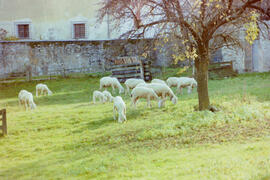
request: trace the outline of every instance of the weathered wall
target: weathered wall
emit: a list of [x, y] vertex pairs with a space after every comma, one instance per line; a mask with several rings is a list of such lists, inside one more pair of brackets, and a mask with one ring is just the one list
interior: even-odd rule
[[[107, 35], [107, 23], [105, 22], [102, 24], [97, 26], [96, 23], [97, 9], [99, 9], [99, 0], [79, 0], [79, 2], [72, 0], [0, 0], [0, 28], [3, 28], [8, 31], [8, 36], [16, 36], [16, 23], [30, 23], [30, 39], [35, 40], [72, 40], [72, 22], [81, 22], [86, 23], [86, 39], [91, 40], [105, 40], [110, 38]], [[117, 38], [119, 34], [111, 34], [111, 38]]]
[[[149, 39], [138, 41], [133, 40], [129, 41], [120, 40], [110, 41], [28, 41], [6, 42], [0, 42], [0, 76], [13, 72], [21, 72], [25, 71], [26, 67], [30, 65], [32, 68], [32, 72], [34, 76], [47, 75], [58, 71], [59, 73], [66, 69], [84, 68], [89, 72], [101, 72], [109, 69], [113, 59], [123, 56], [137, 56], [143, 53], [145, 47], [150, 47], [153, 43], [153, 41]], [[147, 58], [153, 62], [153, 65], [160, 65], [163, 60], [167, 62], [161, 64], [165, 64], [169, 62], [168, 60], [164, 59], [164, 55], [158, 50], [151, 50]]]
[[[263, 33], [261, 33], [259, 38], [253, 43], [252, 48], [252, 54], [253, 64], [252, 62], [253, 67], [253, 71], [258, 72], [262, 72], [269, 71], [270, 69], [270, 31], [265, 28], [265, 27], [261, 29]], [[267, 22], [267, 24], [270, 25], [270, 21]]]
[[235, 49], [222, 48], [222, 53], [223, 61], [233, 61], [233, 65], [235, 70], [236, 70], [240, 73], [247, 72], [263, 72], [270, 71], [270, 31], [268, 36], [268, 32], [263, 32], [266, 37], [265, 37], [261, 34], [257, 41], [256, 39], [251, 46], [248, 42], [244, 41], [245, 33], [243, 30], [240, 34], [241, 40], [242, 38], [242, 43], [243, 49], [239, 48]]
[[[171, 55], [172, 53], [169, 45], [161, 48], [154, 47], [154, 41], [150, 39], [145, 39], [143, 40], [130, 40], [94, 41], [24, 41], [0, 42], [0, 77], [12, 72], [24, 72], [29, 65], [32, 67], [33, 75], [36, 76], [52, 74], [56, 72], [63, 73], [64, 69], [78, 69], [75, 71], [83, 70], [89, 72], [101, 72], [110, 69], [113, 59], [124, 56], [141, 56], [143, 52], [147, 49], [148, 55], [147, 59], [151, 60], [153, 66], [167, 66], [171, 64], [172, 59]], [[233, 60], [234, 69], [240, 73], [248, 71], [256, 71], [261, 72], [270, 70], [270, 40], [261, 40], [259, 41], [255, 41], [253, 47], [246, 43], [245, 50], [237, 49], [238, 50], [222, 49], [222, 61], [229, 61]]]

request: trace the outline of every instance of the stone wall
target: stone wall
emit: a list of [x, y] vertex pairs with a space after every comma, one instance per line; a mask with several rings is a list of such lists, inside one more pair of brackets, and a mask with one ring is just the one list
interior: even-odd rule
[[151, 60], [153, 65], [163, 65], [167, 66], [170, 62], [170, 58], [164, 56], [160, 50], [153, 50], [153, 40], [149, 39], [143, 40], [130, 40], [94, 41], [24, 41], [4, 42], [0, 42], [0, 76], [4, 76], [8, 73], [17, 72], [24, 72], [28, 66], [32, 67], [33, 76], [38, 76], [51, 74], [57, 72], [61, 74], [65, 69], [77, 69], [78, 72], [83, 69], [89, 72], [103, 72], [109, 69], [113, 59], [123, 56], [140, 56], [148, 47], [148, 55], [147, 59]]
[[[122, 40], [100, 41], [24, 41], [0, 42], [0, 78], [5, 76], [9, 73], [16, 72], [24, 72], [31, 65], [33, 76], [38, 76], [54, 74], [64, 74], [66, 69], [71, 69], [75, 72], [103, 72], [109, 70], [113, 60], [118, 57], [129, 56], [141, 56], [143, 52], [148, 52], [148, 56], [147, 59], [151, 61], [153, 66], [168, 66], [172, 62], [170, 46], [165, 46], [161, 48], [154, 47], [155, 42], [151, 39], [146, 39], [142, 40]], [[234, 69], [240, 73], [250, 71], [250, 72], [255, 71], [261, 72], [270, 70], [270, 40], [257, 40], [252, 46], [248, 44], [244, 45], [244, 50], [238, 49], [222, 49], [220, 58], [224, 61], [229, 61], [233, 60]]]

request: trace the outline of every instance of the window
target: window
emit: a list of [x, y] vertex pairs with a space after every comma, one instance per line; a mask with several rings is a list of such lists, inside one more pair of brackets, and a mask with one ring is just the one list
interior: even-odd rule
[[85, 24], [84, 23], [82, 24], [74, 24], [74, 38], [77, 39], [82, 39], [86, 38], [85, 33]]
[[30, 38], [29, 33], [29, 24], [18, 24], [17, 27], [18, 37], [22, 39], [29, 39]]

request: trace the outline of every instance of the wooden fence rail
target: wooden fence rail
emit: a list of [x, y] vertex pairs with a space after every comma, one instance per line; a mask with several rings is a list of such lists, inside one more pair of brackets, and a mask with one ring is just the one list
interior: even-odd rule
[[7, 128], [6, 113], [6, 109], [2, 109], [1, 111], [0, 109], [0, 115], [3, 117], [0, 119], [2, 122], [2, 126], [0, 126], [0, 130], [1, 128], [2, 130], [3, 135], [7, 135]]

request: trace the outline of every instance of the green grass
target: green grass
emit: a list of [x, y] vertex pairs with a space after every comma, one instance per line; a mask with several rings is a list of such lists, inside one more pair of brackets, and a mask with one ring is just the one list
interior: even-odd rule
[[156, 102], [152, 102], [153, 109], [146, 108], [146, 102], [141, 100], [136, 110], [130, 107], [130, 99], [127, 95], [123, 97], [127, 105], [127, 123], [120, 124], [113, 120], [112, 103], [94, 105], [88, 101], [93, 91], [99, 88], [99, 78], [93, 76], [88, 77], [52, 80], [45, 82], [55, 94], [51, 96], [34, 98], [38, 108], [34, 111], [24, 111], [18, 104], [17, 96], [20, 89], [25, 89], [35, 94], [35, 88], [36, 82], [0, 84], [0, 108], [7, 108], [8, 126], [8, 136], [0, 137], [0, 179], [154, 179], [270, 179], [270, 73], [255, 73], [231, 78], [209, 81], [209, 93], [211, 97], [211, 102], [221, 110], [216, 113], [205, 111], [193, 111], [197, 103], [197, 95], [195, 91], [189, 95], [185, 91], [183, 95], [179, 96], [179, 103], [175, 105], [168, 101], [165, 108], [159, 109]]

